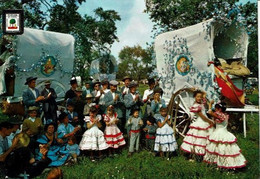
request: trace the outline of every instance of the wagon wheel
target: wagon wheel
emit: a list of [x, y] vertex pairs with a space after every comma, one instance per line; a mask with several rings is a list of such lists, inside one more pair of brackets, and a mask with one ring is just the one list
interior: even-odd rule
[[172, 95], [171, 99], [169, 103], [169, 111], [173, 121], [173, 127], [176, 133], [182, 136], [183, 137], [185, 137], [186, 134], [189, 126], [193, 117], [193, 113], [191, 113], [189, 109], [193, 104], [194, 101], [193, 96], [194, 89], [192, 88], [184, 88], [182, 89], [181, 89]]
[[[51, 89], [52, 87], [55, 91], [57, 95], [57, 97], [56, 101], [62, 101], [65, 95], [66, 91], [65, 92], [65, 87], [60, 83], [57, 81], [52, 81], [51, 84]], [[36, 87], [40, 92], [44, 89], [45, 85], [45, 84], [46, 83], [43, 82], [39, 83]]]

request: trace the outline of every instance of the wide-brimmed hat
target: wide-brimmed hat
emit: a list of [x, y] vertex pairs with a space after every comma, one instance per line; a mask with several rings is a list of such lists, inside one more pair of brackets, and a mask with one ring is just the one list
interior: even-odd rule
[[136, 81], [132, 81], [130, 82], [128, 87], [130, 88], [138, 86], [138, 83]]
[[36, 106], [31, 106], [28, 108], [28, 112], [32, 111], [36, 111], [40, 108]]
[[160, 93], [162, 96], [163, 92], [162, 88], [158, 87], [154, 89], [154, 94], [159, 93]]
[[77, 82], [76, 78], [74, 77], [72, 77], [70, 81], [70, 85], [76, 84]]
[[109, 83], [111, 84], [109, 85], [116, 86], [120, 83], [115, 80], [111, 80]]
[[61, 123], [65, 118], [67, 115], [68, 117], [67, 113], [63, 112], [59, 115], [58, 119]]
[[102, 85], [107, 84], [109, 84], [109, 81], [106, 79], [102, 80], [101, 83]]
[[86, 97], [86, 99], [92, 98], [94, 97], [90, 94], [87, 94]]
[[15, 124], [19, 125], [23, 123], [24, 122], [20, 119], [19, 118], [18, 116], [12, 116], [10, 117], [8, 122], [12, 123], [10, 124]]
[[30, 138], [27, 134], [22, 132], [22, 133], [17, 134], [17, 136], [15, 136], [18, 140], [18, 148], [23, 147], [27, 147], [28, 146], [30, 142]]
[[26, 80], [25, 85], [27, 85], [30, 81], [35, 80], [38, 78], [36, 77], [28, 77]]
[[126, 79], [130, 79], [128, 80], [132, 81], [132, 78], [128, 76], [126, 76], [122, 79], [123, 83]]
[[43, 83], [46, 85], [50, 85], [51, 83], [51, 81], [49, 80], [47, 80]]
[[96, 84], [101, 84], [99, 80], [97, 79], [94, 79], [92, 82], [94, 87]]
[[75, 90], [77, 92], [82, 92], [82, 90], [83, 92], [82, 87], [78, 86]]
[[148, 85], [155, 83], [155, 82], [154, 78], [149, 78], [148, 81]]
[[85, 81], [85, 84], [91, 84], [93, 82], [89, 81]]

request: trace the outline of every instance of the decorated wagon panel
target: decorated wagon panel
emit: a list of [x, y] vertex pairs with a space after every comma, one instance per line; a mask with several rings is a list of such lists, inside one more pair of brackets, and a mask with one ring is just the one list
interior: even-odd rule
[[[74, 37], [68, 34], [64, 34], [60, 33], [25, 28], [23, 35], [17, 37], [16, 46], [16, 52], [15, 69], [16, 75], [14, 96], [18, 97], [22, 95], [22, 88], [20, 87], [25, 87], [24, 83], [26, 78], [30, 76], [34, 76], [38, 77], [37, 83], [40, 87], [43, 81], [48, 79], [53, 81], [53, 88], [59, 87], [59, 90], [65, 89], [69, 89], [69, 81], [71, 77], [73, 71], [74, 57]], [[63, 92], [61, 92], [60, 97], [63, 97]]]

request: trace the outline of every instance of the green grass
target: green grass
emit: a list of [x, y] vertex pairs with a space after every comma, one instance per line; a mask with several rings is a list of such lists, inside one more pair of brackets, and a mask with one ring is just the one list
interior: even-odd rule
[[[87, 157], [82, 157], [78, 164], [71, 166], [61, 166], [64, 173], [64, 178], [66, 179], [105, 178], [161, 178], [165, 179], [170, 178], [187, 178], [195, 179], [199, 178], [212, 179], [218, 179], [222, 178], [233, 179], [255, 179], [259, 178], [259, 127], [258, 113], [253, 115], [249, 114], [247, 116], [247, 126], [248, 124], [247, 138], [244, 138], [242, 133], [234, 133], [238, 139], [238, 144], [242, 150], [242, 152], [248, 162], [247, 166], [245, 169], [237, 171], [223, 170], [218, 170], [213, 166], [209, 166], [201, 162], [188, 162], [179, 150], [178, 155], [168, 160], [165, 158], [155, 157], [147, 151], [142, 150], [140, 153], [135, 153], [131, 158], [127, 158], [127, 149], [123, 150], [122, 154], [113, 158], [108, 157], [100, 161], [92, 163]], [[40, 179], [46, 178], [47, 173], [43, 173], [39, 178]], [[178, 138], [178, 143], [180, 147], [182, 139]]]
[[257, 90], [256, 88], [252, 94], [248, 94], [247, 93], [246, 98], [248, 98], [250, 102], [254, 105], [259, 105], [259, 99], [258, 95], [259, 97], [259, 92], [258, 87]]

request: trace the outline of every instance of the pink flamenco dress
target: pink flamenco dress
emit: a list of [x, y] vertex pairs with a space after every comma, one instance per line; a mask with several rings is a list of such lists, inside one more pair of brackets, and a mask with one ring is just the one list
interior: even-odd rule
[[215, 113], [218, 117], [219, 118], [215, 119], [216, 123], [216, 128], [214, 132], [209, 136], [207, 143], [206, 150], [206, 154], [204, 157], [204, 162], [206, 162], [212, 164], [216, 164], [219, 168], [232, 169], [241, 168], [246, 166], [246, 161], [245, 157], [241, 154], [241, 150], [240, 149], [236, 143], [237, 142], [237, 138], [231, 133], [227, 131], [227, 127], [228, 121], [229, 116], [227, 114], [220, 112], [215, 112]]
[[105, 114], [103, 115], [105, 123], [106, 122], [108, 122], [112, 125], [107, 125], [104, 132], [104, 135], [106, 142], [110, 148], [119, 148], [121, 146], [125, 145], [126, 143], [124, 139], [123, 134], [119, 129], [115, 123], [118, 120], [116, 112], [113, 117], [109, 117], [109, 116]]
[[[104, 137], [104, 133], [100, 130], [96, 124], [89, 129], [85, 131], [80, 142], [79, 147], [80, 150], [104, 150], [108, 148], [108, 146], [106, 142]], [[96, 119], [91, 119], [90, 116], [86, 116], [84, 119], [85, 122], [88, 123], [93, 124], [94, 120], [98, 120], [99, 121], [101, 120], [101, 116], [97, 114]]]
[[188, 127], [190, 128], [188, 132], [183, 140], [183, 142], [181, 146], [181, 150], [185, 151], [185, 152], [194, 154], [202, 156], [206, 155], [205, 154], [205, 150], [208, 136], [212, 133], [213, 127], [212, 125], [202, 119], [198, 114], [198, 112], [202, 112], [206, 117], [204, 104], [194, 103], [194, 105], [190, 108], [190, 112], [192, 112], [195, 114], [193, 118], [193, 120], [196, 120]]

